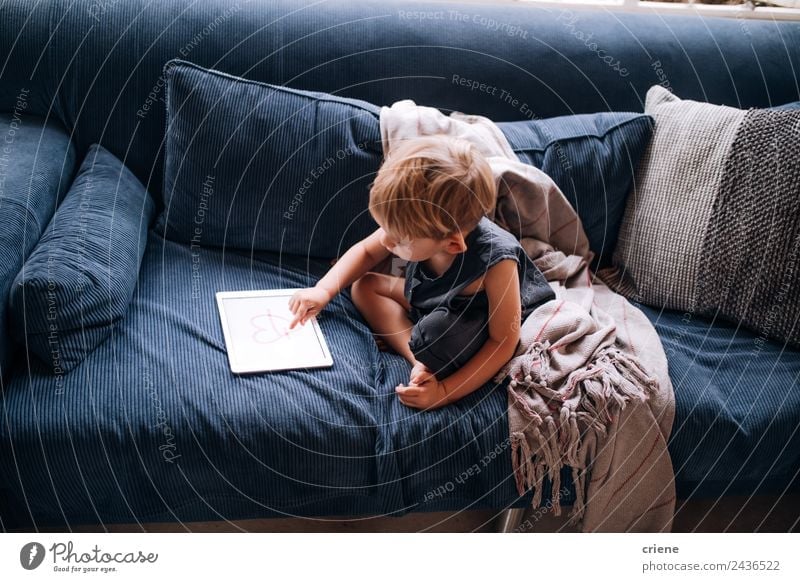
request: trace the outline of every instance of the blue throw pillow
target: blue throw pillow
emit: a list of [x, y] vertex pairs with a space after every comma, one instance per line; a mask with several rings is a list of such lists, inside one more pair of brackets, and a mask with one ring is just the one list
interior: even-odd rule
[[142, 184], [124, 164], [99, 144], [93, 144], [89, 149], [76, 177], [36, 246], [14, 281], [9, 299], [13, 333], [16, 339], [42, 360], [55, 375], [60, 375], [74, 368], [98, 345], [109, 336], [115, 323], [123, 317], [133, 294], [147, 237], [147, 230], [155, 209], [153, 201]]
[[240, 78], [174, 58], [165, 64], [167, 122], [165, 151], [164, 208], [153, 230], [165, 237], [185, 244], [278, 252], [325, 258], [338, 256], [378, 227], [368, 212], [369, 188], [383, 158], [379, 122], [379, 107], [366, 102], [317, 92], [296, 90]]
[[629, 112], [591, 113], [525, 121], [497, 123], [521, 161], [539, 168], [553, 179], [580, 216], [591, 247], [596, 255], [592, 268], [600, 268], [610, 265], [627, 199], [639, 160], [647, 145], [652, 133], [652, 118], [646, 114]]

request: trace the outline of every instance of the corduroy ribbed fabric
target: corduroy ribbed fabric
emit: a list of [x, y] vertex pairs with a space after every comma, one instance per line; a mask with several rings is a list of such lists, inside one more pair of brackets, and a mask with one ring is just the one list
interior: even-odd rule
[[73, 183], [32, 253], [14, 280], [9, 300], [12, 332], [17, 342], [42, 361], [53, 375], [68, 373], [110, 335], [112, 327], [123, 318], [136, 284], [148, 228], [154, 212], [154, 203], [141, 183], [116, 157], [95, 143], [90, 148]]
[[15, 350], [20, 347], [12, 341], [9, 326], [8, 304], [13, 282], [38, 241], [55, 211], [58, 199], [66, 190], [76, 169], [76, 152], [68, 136], [58, 122], [24, 114], [28, 108], [26, 96], [16, 111], [0, 114], [0, 384], [8, 377]]
[[[96, 141], [123, 159], [155, 197], [162, 192], [165, 117], [163, 63], [176, 57], [258, 81], [355, 98], [383, 106], [408, 97], [421, 104], [487, 116], [496, 122], [605, 111], [641, 111], [646, 90], [654, 83], [662, 83], [686, 98], [739, 107], [766, 107], [799, 99], [798, 88], [787, 71], [800, 71], [800, 31], [794, 22], [736, 19], [577, 11], [518, 3], [474, 4], [415, 2], [412, 9], [404, 0], [365, 0], [357, 3], [308, 0], [237, 1], [233, 0], [195, 0], [100, 2], [93, 0], [52, 0], [32, 6], [30, 0], [7, 0], [0, 5], [0, 54], [7, 55], [0, 82], [0, 110], [11, 110], [17, 80], [32, 86], [30, 113], [55, 115], [72, 133], [80, 156]], [[441, 16], [437, 18], [414, 18], [421, 13]]]
[[664, 347], [676, 396], [676, 411], [668, 446], [676, 476], [676, 489], [679, 498], [781, 493], [788, 487], [792, 490], [800, 490], [800, 434], [798, 416], [800, 401], [797, 379], [800, 375], [800, 352], [768, 340], [758, 334], [719, 319], [713, 321], [691, 312], [670, 311], [635, 303], [653, 323]]
[[167, 114], [164, 210], [153, 229], [171, 240], [199, 246], [231, 247], [327, 258], [339, 256], [378, 227], [367, 210], [370, 186], [382, 160], [378, 114], [380, 109], [368, 103], [315, 92], [299, 91], [244, 79], [175, 59], [165, 64]]

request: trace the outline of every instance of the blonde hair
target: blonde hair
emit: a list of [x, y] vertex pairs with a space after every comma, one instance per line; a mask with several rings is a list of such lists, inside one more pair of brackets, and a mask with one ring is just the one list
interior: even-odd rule
[[495, 206], [497, 194], [493, 175], [487, 160], [473, 144], [463, 139], [446, 136], [432, 136], [412, 139], [397, 145], [385, 159], [377, 174], [370, 191], [369, 210], [393, 234], [415, 238], [432, 238], [440, 240], [456, 232], [467, 233], [475, 227], [483, 216], [491, 212]]

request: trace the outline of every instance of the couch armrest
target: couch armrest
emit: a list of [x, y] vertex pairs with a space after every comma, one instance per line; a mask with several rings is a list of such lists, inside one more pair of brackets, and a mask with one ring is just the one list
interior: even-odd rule
[[27, 105], [23, 94], [19, 95], [14, 111], [0, 113], [0, 234], [0, 382], [7, 377], [14, 347], [8, 327], [8, 300], [12, 282], [38, 241], [45, 227], [49, 222], [60, 199], [70, 182], [76, 166], [76, 151], [69, 137], [58, 122], [22, 114]]
[[156, 206], [144, 186], [122, 162], [99, 144], [93, 144], [89, 149], [74, 181], [33, 251], [14, 281], [9, 298], [11, 332], [15, 339], [46, 363], [53, 374], [60, 375], [71, 370], [111, 334], [115, 324], [123, 318], [135, 290], [149, 226]]

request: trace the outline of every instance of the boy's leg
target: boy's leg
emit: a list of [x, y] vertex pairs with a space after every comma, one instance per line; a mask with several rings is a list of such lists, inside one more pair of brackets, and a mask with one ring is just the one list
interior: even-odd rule
[[351, 291], [351, 296], [356, 306], [375, 334], [383, 339], [400, 355], [404, 357], [413, 365], [416, 360], [409, 346], [413, 324], [407, 315], [410, 307], [404, 295], [405, 278], [380, 273], [368, 272], [352, 284]]
[[473, 309], [451, 310], [444, 306], [440, 306], [420, 318], [413, 330], [409, 346], [415, 358], [424, 364], [441, 380], [455, 372], [474, 356], [488, 339], [488, 306], [478, 303]]

